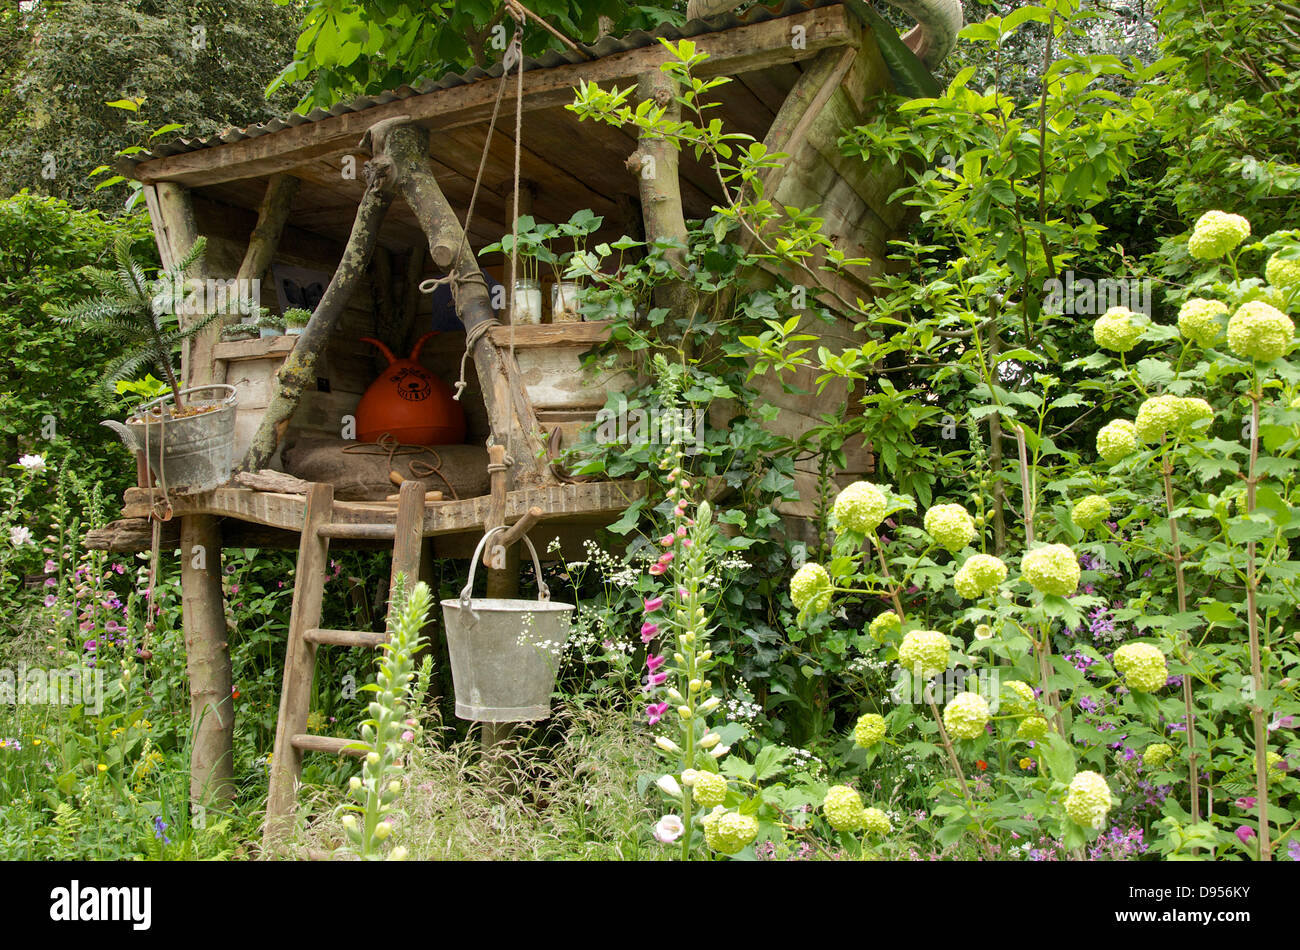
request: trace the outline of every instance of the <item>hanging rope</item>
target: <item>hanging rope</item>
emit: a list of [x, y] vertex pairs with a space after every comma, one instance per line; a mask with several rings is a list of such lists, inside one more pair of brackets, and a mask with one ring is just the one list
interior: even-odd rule
[[[469, 232], [483, 178], [495, 128], [510, 69], [515, 65], [519, 78], [519, 90], [522, 91], [522, 36], [523, 16], [507, 4], [508, 8], [517, 26], [503, 58], [503, 69], [473, 187], [459, 246], [453, 260], [457, 261], [468, 246]], [[469, 274], [461, 274], [454, 262], [446, 277], [426, 279], [419, 286], [420, 291], [427, 294], [444, 285], [451, 284], [454, 302], [458, 299], [460, 287], [467, 283], [478, 282], [487, 290], [487, 282], [478, 268]], [[454, 399], [459, 401], [467, 386], [466, 375], [467, 362], [476, 344], [492, 326], [500, 325], [500, 321], [493, 318], [479, 324], [467, 333], [465, 350], [461, 359], [458, 379], [454, 386]], [[517, 214], [519, 179], [518, 131], [516, 137], [515, 190], [516, 219]]]

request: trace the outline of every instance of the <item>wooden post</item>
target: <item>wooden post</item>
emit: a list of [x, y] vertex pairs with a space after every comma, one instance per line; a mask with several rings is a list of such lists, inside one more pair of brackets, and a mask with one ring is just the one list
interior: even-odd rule
[[[188, 189], [175, 183], [163, 181], [154, 185], [154, 200], [148, 202], [156, 241], [164, 268], [169, 268], [182, 259], [199, 237], [195, 215]], [[182, 350], [181, 378], [189, 385], [196, 368], [211, 365], [211, 349], [200, 350], [204, 334], [197, 334], [188, 340]], [[201, 257], [194, 265], [192, 276], [204, 274], [205, 262]]]
[[253, 436], [240, 470], [254, 471], [264, 468], [274, 454], [307, 386], [314, 382], [316, 363], [356, 286], [364, 275], [370, 257], [377, 242], [379, 227], [393, 197], [391, 168], [388, 162], [380, 158], [365, 164], [367, 182], [343, 256], [310, 321], [277, 374], [275, 390], [258, 428]]
[[[678, 151], [668, 140], [643, 133], [639, 138], [638, 147], [627, 160], [627, 169], [637, 177], [646, 241], [672, 241], [678, 246], [664, 252], [665, 261], [680, 275], [685, 275], [688, 237], [682, 201]], [[675, 97], [675, 79], [659, 70], [654, 70], [638, 77], [637, 101], [649, 101], [665, 109], [665, 121], [680, 122], [681, 107]], [[698, 306], [697, 294], [686, 279], [673, 279], [660, 284], [654, 291], [655, 305], [677, 312], [688, 312]]]
[[231, 667], [222, 588], [222, 538], [216, 517], [197, 514], [181, 519], [181, 552], [182, 617], [191, 700], [191, 756], [190, 797], [194, 803], [205, 807], [234, 797], [232, 742], [234, 722]]
[[393, 598], [398, 576], [402, 575], [407, 596], [419, 578], [423, 539], [424, 490], [423, 483], [415, 480], [408, 480], [401, 485], [396, 515], [394, 545], [387, 609], [392, 620]]
[[[299, 179], [284, 173], [271, 176], [259, 208], [257, 221], [250, 236], [249, 243], [236, 273], [236, 286], [241, 292], [248, 282], [262, 277], [270, 266], [288, 218], [292, 202], [300, 184]], [[221, 329], [236, 321], [238, 314], [228, 313], [219, 318], [202, 332], [209, 338], [202, 347], [210, 354], [215, 343], [219, 342]], [[211, 361], [211, 382], [224, 382], [226, 378], [226, 364]]]
[[[181, 520], [181, 552], [182, 621], [191, 698], [191, 732], [190, 799], [200, 807], [233, 798], [233, 740], [234, 712], [231, 694], [233, 673], [227, 636], [222, 578], [222, 538], [218, 519], [209, 515], [188, 515]], [[186, 254], [199, 237], [188, 189], [170, 182], [158, 182], [146, 198], [163, 265], [169, 267]], [[212, 340], [198, 334], [182, 352], [182, 385], [191, 386], [213, 381]], [[203, 275], [206, 263], [197, 261], [194, 276]]]

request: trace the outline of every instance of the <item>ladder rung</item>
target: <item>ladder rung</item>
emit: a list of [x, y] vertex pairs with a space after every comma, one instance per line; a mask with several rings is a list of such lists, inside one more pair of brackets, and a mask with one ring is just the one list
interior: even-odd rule
[[396, 524], [370, 524], [328, 523], [321, 526], [317, 532], [319, 537], [358, 540], [394, 540], [396, 536]]
[[298, 734], [291, 737], [291, 746], [301, 751], [309, 751], [328, 752], [356, 757], [361, 757], [365, 755], [367, 750], [363, 748], [347, 748], [356, 744], [358, 740], [354, 739], [321, 736], [308, 734]]
[[309, 642], [325, 645], [331, 645], [355, 647], [376, 647], [387, 641], [387, 633], [381, 633], [317, 628], [307, 630], [303, 637]]

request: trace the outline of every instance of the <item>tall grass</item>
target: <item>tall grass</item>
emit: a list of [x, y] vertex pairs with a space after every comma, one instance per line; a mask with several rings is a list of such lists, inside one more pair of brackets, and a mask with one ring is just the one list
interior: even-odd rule
[[[584, 706], [566, 702], [557, 705], [553, 719], [535, 728], [520, 728], [511, 739], [484, 752], [473, 732], [469, 738], [438, 749], [435, 736], [452, 730], [427, 727], [425, 744], [413, 747], [404, 764], [403, 790], [390, 815], [394, 840], [407, 848], [411, 860], [654, 860], [667, 856], [649, 833], [658, 816], [638, 790], [649, 782], [655, 762], [646, 740], [636, 732], [631, 713], [608, 702]], [[303, 789], [300, 813], [309, 810], [318, 817], [298, 832], [297, 843], [312, 852], [330, 852], [342, 842], [337, 823], [329, 817], [344, 795], [342, 788]]]

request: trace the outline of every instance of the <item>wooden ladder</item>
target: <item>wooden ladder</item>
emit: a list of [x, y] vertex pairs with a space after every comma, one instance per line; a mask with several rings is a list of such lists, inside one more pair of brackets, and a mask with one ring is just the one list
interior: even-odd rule
[[393, 540], [393, 552], [388, 611], [392, 620], [394, 586], [398, 575], [404, 575], [408, 592], [419, 577], [425, 501], [422, 483], [412, 480], [401, 484], [394, 523], [353, 524], [336, 522], [332, 484], [314, 482], [308, 489], [298, 558], [281, 697], [271, 765], [263, 848], [267, 855], [278, 849], [291, 833], [304, 752], [319, 751], [361, 756], [363, 751], [346, 748], [358, 740], [307, 734], [306, 730], [318, 646], [329, 645], [375, 648], [388, 641], [388, 632], [379, 633], [325, 629], [320, 627], [330, 539], [371, 540]]

